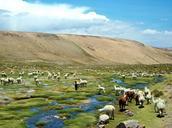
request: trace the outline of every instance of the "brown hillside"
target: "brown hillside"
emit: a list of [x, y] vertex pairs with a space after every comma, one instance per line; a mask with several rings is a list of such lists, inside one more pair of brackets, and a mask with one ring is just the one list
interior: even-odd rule
[[121, 63], [126, 64], [151, 64], [168, 63], [172, 63], [172, 53], [164, 50], [155, 48], [148, 46], [146, 46], [138, 42], [129, 40], [118, 39], [114, 39], [102, 37], [89, 36], [73, 35], [60, 35], [40, 33], [36, 33], [14, 32], [0, 32], [0, 60], [11, 61], [35, 62], [39, 61], [48, 62], [60, 64], [117, 64]]

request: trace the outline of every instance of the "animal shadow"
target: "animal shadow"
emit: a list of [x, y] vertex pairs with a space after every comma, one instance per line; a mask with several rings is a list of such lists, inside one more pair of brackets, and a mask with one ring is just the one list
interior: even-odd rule
[[140, 106], [137, 108], [141, 108], [139, 109], [144, 108], [144, 106]]
[[159, 114], [155, 117], [162, 118], [166, 116], [163, 115], [159, 115]]
[[127, 110], [128, 109], [121, 109], [118, 111], [123, 112]]

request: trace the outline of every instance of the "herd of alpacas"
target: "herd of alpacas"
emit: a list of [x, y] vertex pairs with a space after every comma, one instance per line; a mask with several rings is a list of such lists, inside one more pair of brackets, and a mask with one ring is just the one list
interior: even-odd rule
[[[113, 89], [114, 89], [116, 95], [118, 95], [118, 98], [119, 110], [122, 112], [126, 111], [126, 106], [129, 106], [129, 103], [133, 101], [131, 100], [135, 100], [135, 104], [139, 106], [139, 108], [143, 108], [144, 106], [145, 101], [149, 104], [153, 103], [154, 105], [155, 112], [161, 117], [164, 116], [166, 104], [165, 100], [161, 98], [157, 98], [155, 99], [151, 92], [151, 90], [147, 87], [144, 88], [144, 90], [128, 88], [123, 87], [114, 85]], [[1, 77], [0, 79], [1, 85], [17, 84], [21, 84], [25, 82], [23, 76], [26, 75], [30, 78], [32, 78], [35, 83], [35, 85], [39, 85], [41, 83], [41, 79], [40, 81], [39, 76], [45, 76], [46, 74], [47, 79], [51, 79], [60, 81], [61, 78], [68, 79], [68, 78], [71, 74], [73, 77], [76, 77], [77, 73], [67, 73], [62, 76], [60, 72], [57, 73], [53, 72], [52, 73], [48, 71], [44, 72], [39, 71], [35, 71], [26, 73], [23, 71], [18, 73], [18, 74], [17, 78], [9, 77], [10, 76], [16, 73], [13, 72], [15, 71], [11, 71], [8, 75], [4, 71], [2, 72], [1, 73]], [[99, 126], [101, 126], [101, 124], [105, 127], [106, 126], [104, 125], [108, 123], [110, 119], [114, 119], [115, 111], [115, 107], [116, 106], [107, 104], [102, 108], [98, 110], [100, 112], [98, 124], [100, 124]], [[79, 87], [87, 87], [88, 80], [78, 79], [75, 81]], [[100, 95], [106, 92], [106, 88], [101, 85], [98, 85], [97, 88], [98, 92]], [[133, 79], [137, 79], [137, 75], [133, 73], [130, 75]], [[125, 79], [126, 75], [124, 75], [120, 74], [121, 78]], [[146, 76], [149, 74], [143, 73], [139, 75], [142, 76]], [[35, 90], [29, 90], [28, 93], [31, 93]], [[156, 74], [153, 74], [149, 76], [153, 76]]]

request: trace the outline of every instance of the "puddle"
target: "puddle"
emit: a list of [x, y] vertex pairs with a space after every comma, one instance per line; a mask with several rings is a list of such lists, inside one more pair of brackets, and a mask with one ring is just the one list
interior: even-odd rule
[[86, 112], [92, 112], [97, 110], [97, 109], [102, 107], [107, 104], [112, 104], [112, 102], [106, 101], [99, 101], [95, 98], [98, 96], [94, 96], [90, 98], [89, 99], [90, 102], [87, 104], [83, 104], [79, 106], [80, 108]]
[[33, 112], [39, 112], [40, 110], [40, 108], [38, 107], [37, 107], [30, 108], [30, 111]]
[[154, 78], [154, 82], [157, 83], [163, 82], [165, 78], [162, 76], [155, 76]]
[[127, 83], [123, 83], [125, 82], [119, 79], [116, 79], [112, 78], [112, 82], [116, 83], [122, 86], [128, 86], [128, 84]]
[[53, 101], [49, 103], [50, 106], [54, 106], [59, 104], [55, 101]]
[[[36, 107], [32, 108], [30, 108], [30, 111], [35, 112], [39, 112], [39, 114], [37, 114], [29, 118], [26, 122], [26, 124], [27, 128], [36, 128], [36, 124], [39, 122], [44, 122], [45, 124], [44, 128], [63, 128], [64, 126], [64, 124], [62, 119], [58, 119], [54, 117], [54, 116], [58, 115], [58, 111], [54, 110], [46, 111], [48, 112], [44, 111], [41, 111], [41, 109]], [[77, 107], [81, 108], [84, 112], [92, 112], [97, 111], [97, 109], [102, 107], [107, 104], [112, 104], [112, 102], [104, 101], [99, 101], [95, 98], [98, 96], [94, 96], [90, 98], [89, 99], [90, 102], [87, 104], [83, 104], [76, 106], [65, 105], [63, 106], [63, 110], [73, 108], [77, 108]], [[69, 113], [70, 115], [70, 119], [72, 119], [76, 117], [76, 115], [80, 113], [81, 112], [73, 112]], [[60, 105], [55, 101], [54, 101], [49, 104], [49, 105], [53, 106], [56, 105]], [[68, 100], [73, 100], [73, 98], [69, 98]]]
[[45, 112], [40, 112], [42, 113], [33, 116], [26, 121], [26, 127], [29, 128], [37, 128], [37, 126], [36, 126], [38, 122], [43, 122], [44, 124], [45, 125], [42, 127], [46, 128], [63, 128], [64, 126], [63, 120], [59, 119], [58, 119], [55, 117], [53, 117], [57, 115], [57, 111], [53, 110], [52, 110]]
[[134, 88], [137, 89], [144, 89], [147, 85], [148, 87], [148, 83], [137, 83], [131, 86]]

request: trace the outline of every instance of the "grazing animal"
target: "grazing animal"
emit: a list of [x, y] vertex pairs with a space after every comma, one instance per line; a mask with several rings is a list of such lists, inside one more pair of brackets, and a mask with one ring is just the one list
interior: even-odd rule
[[58, 75], [57, 78], [58, 81], [60, 81], [60, 75]]
[[137, 79], [137, 75], [133, 73], [132, 74], [132, 79]]
[[145, 95], [145, 98], [147, 102], [147, 104], [151, 104], [151, 102], [152, 96], [150, 91], [149, 93]]
[[146, 87], [145, 86], [144, 91], [145, 99], [147, 100], [147, 104], [150, 104], [151, 102], [152, 94], [151, 96], [151, 91]]
[[99, 125], [101, 124], [105, 124], [109, 123], [109, 116], [106, 114], [101, 114], [99, 117], [99, 123], [98, 121]]
[[106, 105], [101, 109], [99, 109], [99, 112], [104, 112], [108, 115], [110, 119], [114, 119], [115, 107], [112, 105]]
[[98, 85], [99, 94], [101, 94], [101, 92], [105, 93], [105, 87], [104, 87], [100, 85]]
[[69, 73], [66, 73], [64, 76], [65, 79], [67, 79], [69, 75]]
[[145, 95], [149, 93], [150, 91], [145, 85], [144, 90]]
[[19, 73], [19, 76], [24, 76], [24, 71], [23, 71]]
[[14, 84], [15, 80], [14, 78], [10, 77], [9, 79], [8, 77], [8, 81], [10, 84]]
[[144, 93], [144, 92], [140, 90], [136, 92], [136, 105], [139, 105], [139, 108], [143, 108], [145, 106], [143, 105], [145, 100]]
[[7, 77], [7, 74], [3, 71], [1, 74], [2, 77]]
[[117, 95], [124, 94], [124, 92], [125, 88], [123, 87], [114, 85], [115, 94]]
[[18, 84], [21, 84], [22, 82], [22, 77], [21, 76], [16, 79], [16, 80]]
[[38, 85], [39, 85], [40, 81], [38, 78], [35, 80], [35, 84]]
[[88, 83], [87, 80], [84, 80], [80, 79], [79, 82], [80, 87], [85, 87], [87, 84]]
[[132, 102], [133, 97], [134, 99], [135, 93], [135, 92], [131, 90], [124, 93], [128, 96], [128, 101], [131, 102]]
[[160, 98], [159, 98], [155, 100], [153, 96], [152, 98], [154, 105], [155, 112], [159, 112], [158, 113], [161, 118], [164, 114], [164, 112], [166, 105], [165, 100], [164, 100]]
[[119, 100], [119, 105], [120, 111], [126, 110], [125, 109], [126, 104], [127, 105], [128, 100], [128, 96], [126, 95], [124, 95], [120, 97]]
[[1, 78], [1, 84], [6, 85], [9, 83], [9, 79], [7, 78]]
[[48, 74], [47, 78], [50, 79], [52, 78], [52, 75], [49, 71]]
[[126, 77], [125, 75], [121, 75], [121, 76], [124, 80]]
[[139, 105], [140, 108], [144, 107], [144, 104], [143, 106], [145, 99], [144, 95], [140, 94], [139, 97], [139, 103], [140, 107]]
[[54, 73], [53, 75], [53, 79], [57, 79], [57, 77], [58, 75]]

